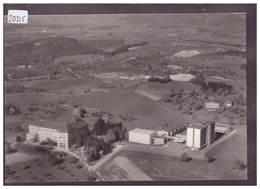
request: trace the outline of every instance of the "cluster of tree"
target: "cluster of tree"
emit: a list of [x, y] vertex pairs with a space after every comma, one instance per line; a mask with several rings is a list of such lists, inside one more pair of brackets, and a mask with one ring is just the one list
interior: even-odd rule
[[23, 138], [18, 135], [16, 138], [16, 142], [20, 143], [21, 141], [22, 143]]
[[122, 124], [121, 122], [119, 123], [112, 123], [108, 121], [109, 122], [105, 122], [101, 117], [98, 118], [93, 128], [92, 133], [97, 136], [98, 135], [105, 135], [107, 134], [109, 129], [120, 130], [124, 131], [123, 130], [122, 128]]
[[152, 78], [151, 76], [148, 80], [148, 82], [155, 82], [164, 83], [164, 84], [168, 83], [172, 81], [169, 76], [165, 78], [162, 79], [157, 77], [152, 76]]
[[148, 44], [147, 41], [142, 41], [142, 42], [133, 44], [129, 44], [125, 46], [128, 48], [139, 46], [144, 46]]
[[25, 87], [21, 85], [17, 84], [10, 86], [5, 86], [5, 93], [8, 93], [6, 94], [11, 93], [21, 93], [25, 92]]
[[177, 110], [181, 111], [182, 113], [190, 115], [193, 111], [197, 111], [203, 108], [205, 99], [209, 98], [207, 94], [202, 94], [202, 92], [198, 92], [195, 90], [193, 90], [189, 92], [185, 92], [181, 89], [180, 89], [176, 91], [174, 91], [174, 90], [166, 96], [164, 98], [164, 102], [171, 103], [176, 109]]
[[50, 158], [48, 158], [49, 162], [50, 165], [53, 166], [60, 164], [65, 160], [63, 159], [62, 159], [56, 156], [55, 154], [48, 151], [49, 152], [45, 154]]
[[230, 95], [235, 94], [235, 91], [232, 85], [229, 85], [225, 83], [221, 82], [211, 82], [211, 81], [207, 83], [205, 81], [201, 86], [201, 91], [206, 92], [211, 94], [215, 93], [219, 95]]
[[84, 154], [85, 156], [88, 160], [90, 162], [98, 160], [101, 156], [107, 154], [109, 152], [110, 148], [110, 144], [105, 142], [104, 139], [92, 136], [93, 135], [86, 135], [84, 136], [83, 145], [85, 146], [85, 150]]
[[13, 153], [13, 150], [10, 145], [9, 145], [5, 147], [5, 154], [9, 154]]
[[7, 104], [5, 106], [5, 113], [13, 115], [20, 115], [21, 112], [20, 109], [11, 103]]
[[235, 157], [233, 157], [232, 168], [234, 169], [243, 171], [247, 166], [245, 165], [243, 161]]
[[191, 83], [197, 85], [202, 86], [205, 82], [205, 80], [202, 74], [200, 73], [199, 73], [195, 75], [196, 77], [190, 80]]
[[36, 107], [29, 106], [28, 109], [29, 113], [30, 112], [38, 111], [39, 109], [40, 108]]
[[128, 50], [128, 48], [139, 46], [143, 46], [149, 44], [145, 41], [142, 42], [134, 44], [130, 44], [122, 46], [119, 47], [115, 49], [115, 50], [110, 53], [110, 56], [113, 56], [118, 54], [127, 52]]
[[12, 65], [18, 62], [25, 64], [27, 62], [32, 62], [37, 64], [41, 63], [46, 65], [55, 60], [55, 58], [60, 57], [73, 55], [94, 54], [107, 54], [103, 50], [90, 47], [79, 43], [76, 39], [67, 37], [49, 37], [47, 38], [43, 38], [16, 44], [8, 47], [4, 47], [4, 65]]

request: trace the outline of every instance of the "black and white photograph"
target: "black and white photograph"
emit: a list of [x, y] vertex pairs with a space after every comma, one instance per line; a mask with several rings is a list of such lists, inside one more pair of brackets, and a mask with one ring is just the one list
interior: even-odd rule
[[[248, 140], [252, 150], [251, 155], [255, 155], [254, 142], [255, 129], [254, 115], [249, 121], [248, 114], [248, 93], [253, 90], [248, 90], [248, 64], [247, 11], [208, 11], [207, 6], [199, 11], [161, 11], [140, 11], [144, 6], [133, 5], [136, 9], [127, 6], [111, 5], [111, 12], [93, 11], [66, 14], [49, 4], [43, 5], [26, 4], [16, 7], [5, 5], [3, 19], [3, 79], [4, 101], [3, 105], [4, 155], [4, 184], [49, 183], [106, 183], [111, 181], [121, 184], [127, 181], [152, 183], [158, 181], [165, 183], [173, 181], [248, 181], [250, 173], [249, 162], [257, 163], [249, 160], [250, 150]], [[52, 12], [44, 13], [47, 9], [46, 5], [59, 13]], [[35, 14], [34, 7], [40, 11], [42, 5], [42, 10]]]

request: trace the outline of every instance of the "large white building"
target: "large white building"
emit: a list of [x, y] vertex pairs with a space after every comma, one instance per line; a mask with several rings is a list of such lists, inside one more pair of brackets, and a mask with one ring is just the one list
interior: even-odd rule
[[215, 137], [215, 122], [209, 121], [205, 121], [203, 122], [197, 123], [188, 127], [187, 130], [187, 139], [186, 144], [190, 149], [194, 150], [198, 150], [202, 148], [207, 146], [207, 147], [214, 141]]
[[134, 129], [130, 131], [129, 132], [129, 141], [138, 143], [150, 145], [151, 143], [151, 141], [152, 137], [157, 135], [157, 132], [155, 131], [148, 130], [137, 128], [135, 129]]
[[68, 148], [75, 143], [79, 137], [83, 137], [85, 133], [89, 132], [88, 128], [88, 124], [81, 120], [79, 120], [75, 122], [70, 124], [62, 122], [48, 121], [42, 121], [36, 122], [34, 123], [29, 125], [29, 133], [27, 133], [26, 137], [27, 141], [31, 141], [35, 142], [40, 141], [45, 141], [50, 140], [56, 142], [57, 142], [57, 147], [60, 148]]

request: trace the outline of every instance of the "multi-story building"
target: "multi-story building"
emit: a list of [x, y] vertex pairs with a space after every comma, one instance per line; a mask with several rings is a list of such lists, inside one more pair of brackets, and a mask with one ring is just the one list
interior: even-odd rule
[[214, 141], [215, 137], [215, 122], [211, 121], [203, 121], [205, 122], [200, 122], [190, 126], [187, 129], [187, 140], [186, 144], [190, 149], [194, 150], [198, 150], [204, 148], [202, 147], [207, 147]]
[[42, 121], [39, 121], [29, 125], [29, 133], [26, 134], [27, 141], [35, 141], [33, 142], [51, 140], [55, 142], [57, 142], [57, 147], [62, 148], [68, 148], [72, 146], [76, 142], [79, 137], [83, 137], [84, 135], [85, 134], [89, 132], [88, 128], [88, 124], [81, 120], [79, 120], [75, 122], [70, 124], [62, 122], [50, 121], [40, 120]]

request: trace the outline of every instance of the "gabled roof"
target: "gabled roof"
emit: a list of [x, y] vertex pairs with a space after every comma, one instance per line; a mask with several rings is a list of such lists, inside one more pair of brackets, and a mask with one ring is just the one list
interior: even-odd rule
[[66, 128], [67, 128], [67, 132], [71, 132], [75, 130], [79, 129], [83, 127], [88, 126], [88, 124], [82, 120], [79, 120], [75, 122], [67, 125]]

